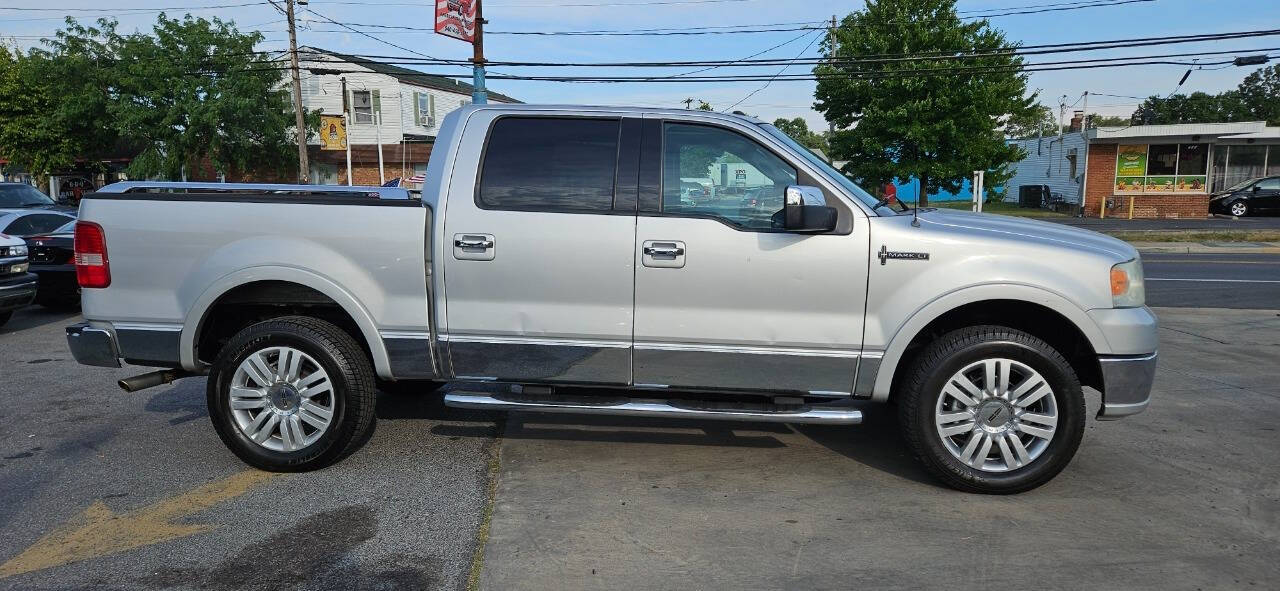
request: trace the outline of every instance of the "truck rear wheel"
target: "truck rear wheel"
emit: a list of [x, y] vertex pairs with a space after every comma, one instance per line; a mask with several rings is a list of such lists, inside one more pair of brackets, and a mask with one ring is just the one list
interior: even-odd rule
[[1026, 491], [1039, 486], [1056, 476], [1070, 462], [1082, 438], [1086, 411], [1078, 377], [1064, 357], [1045, 342], [1025, 332], [998, 326], [975, 326], [952, 331], [926, 347], [911, 366], [898, 394], [900, 422], [908, 446], [929, 472], [953, 488], [974, 493], [1007, 494]]
[[244, 462], [264, 470], [282, 472], [306, 471], [322, 468], [346, 456], [362, 443], [374, 420], [375, 380], [371, 366], [361, 347], [350, 335], [328, 322], [314, 318], [296, 316], [278, 318], [251, 325], [233, 336], [215, 360], [207, 384], [207, 401], [212, 421], [222, 441]]

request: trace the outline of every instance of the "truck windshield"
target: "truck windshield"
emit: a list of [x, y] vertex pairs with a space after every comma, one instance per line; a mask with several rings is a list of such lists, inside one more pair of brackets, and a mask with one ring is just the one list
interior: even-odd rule
[[53, 205], [54, 201], [35, 188], [24, 184], [6, 184], [0, 186], [0, 208], [20, 208]]
[[[878, 199], [868, 193], [842, 173], [834, 168], [819, 156], [772, 125], [768, 124], [761, 124], [760, 127], [801, 154], [809, 163], [825, 172], [845, 189], [847, 193], [862, 202], [869, 208], [873, 207], [878, 203]], [[895, 211], [892, 209], [883, 207], [876, 211]]]

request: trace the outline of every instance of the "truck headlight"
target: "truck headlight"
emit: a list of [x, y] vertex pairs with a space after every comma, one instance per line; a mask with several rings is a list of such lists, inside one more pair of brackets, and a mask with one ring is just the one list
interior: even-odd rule
[[26, 256], [28, 253], [28, 249], [26, 245], [21, 245], [19, 246], [15, 246], [9, 247], [8, 251], [11, 256]]
[[1110, 271], [1110, 284], [1114, 307], [1119, 308], [1142, 307], [1145, 303], [1145, 290], [1143, 270], [1140, 258], [1136, 258], [1132, 260], [1114, 265]]

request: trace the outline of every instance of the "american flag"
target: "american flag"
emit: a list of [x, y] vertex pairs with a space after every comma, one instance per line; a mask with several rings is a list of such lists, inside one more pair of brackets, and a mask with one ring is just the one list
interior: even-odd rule
[[399, 187], [408, 184], [421, 184], [425, 179], [424, 174], [418, 174], [406, 179], [398, 177], [383, 183], [383, 187]]

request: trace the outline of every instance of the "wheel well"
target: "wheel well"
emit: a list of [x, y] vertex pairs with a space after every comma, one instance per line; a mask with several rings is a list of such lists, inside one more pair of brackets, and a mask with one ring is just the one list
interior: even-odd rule
[[[1101, 373], [1096, 353], [1089, 341], [1074, 323], [1054, 310], [1038, 304], [1019, 300], [988, 300], [967, 304], [946, 312], [925, 326], [909, 343], [900, 359], [912, 359], [919, 350], [946, 333], [956, 329], [979, 325], [997, 325], [1024, 331], [1045, 341], [1067, 359], [1083, 385], [1102, 391]], [[895, 371], [892, 391], [898, 391], [899, 381], [905, 377], [906, 371]]]
[[221, 295], [208, 309], [198, 326], [195, 341], [195, 358], [202, 363], [211, 363], [232, 336], [250, 325], [273, 318], [285, 316], [307, 316], [328, 321], [349, 334], [359, 343], [372, 363], [372, 355], [363, 334], [354, 320], [337, 302], [313, 288], [286, 281], [257, 281], [238, 286]]

